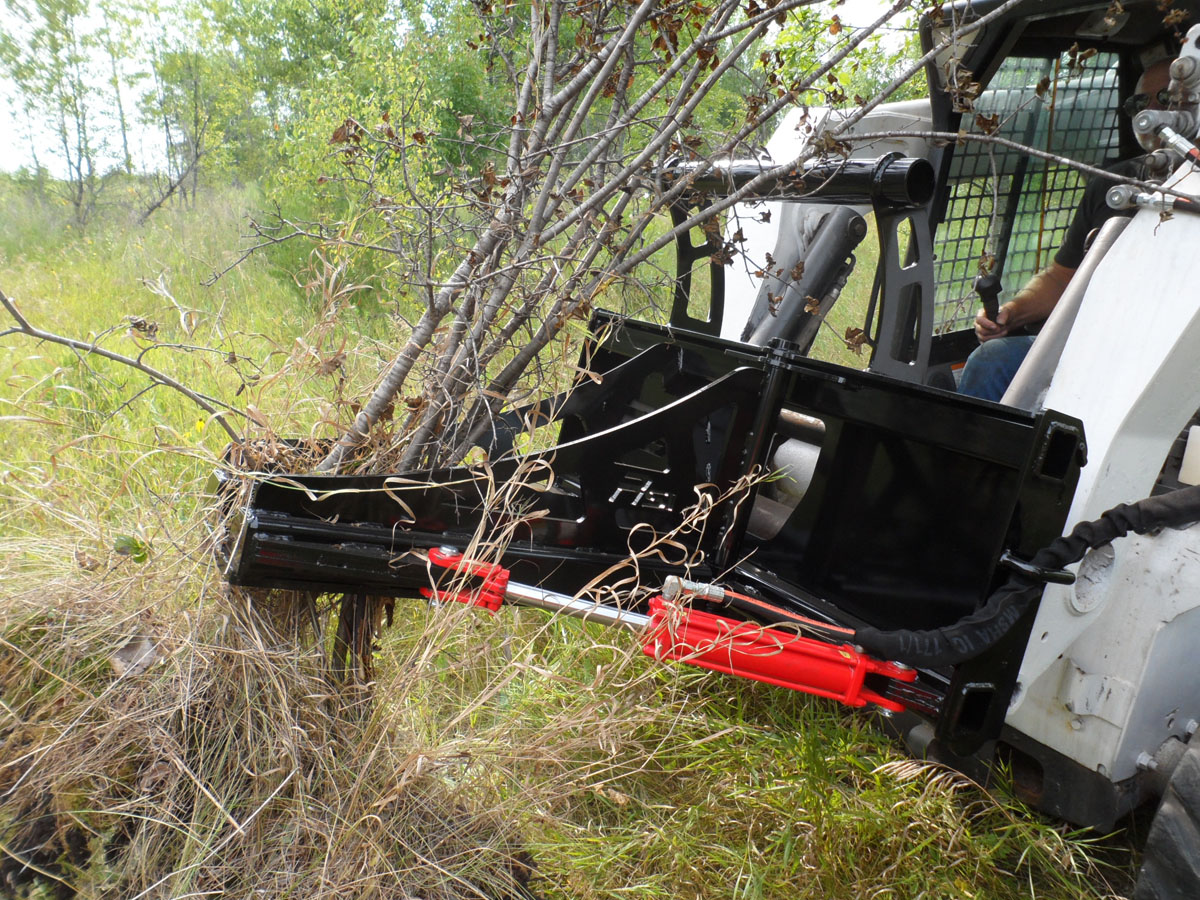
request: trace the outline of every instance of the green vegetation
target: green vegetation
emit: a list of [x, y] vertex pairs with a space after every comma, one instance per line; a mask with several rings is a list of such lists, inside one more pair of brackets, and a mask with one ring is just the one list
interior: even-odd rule
[[[333, 690], [323, 656], [296, 622], [303, 597], [229, 595], [206, 549], [205, 479], [218, 462], [226, 434], [186, 400], [129, 369], [11, 334], [0, 340], [0, 540], [0, 836], [4, 877], [16, 877], [10, 854], [33, 851], [43, 882], [4, 888], [16, 896], [49, 897], [60, 878], [88, 898], [213, 896], [447, 898], [518, 896], [521, 883], [545, 898], [1062, 898], [1105, 898], [1127, 880], [1130, 863], [1005, 798], [909, 760], [859, 714], [782, 690], [651, 662], [626, 637], [525, 611], [483, 612], [400, 603], [376, 660], [376, 682], [368, 697]], [[143, 225], [113, 207], [80, 231], [71, 207], [40, 199], [28, 183], [0, 180], [0, 285], [34, 325], [138, 355], [202, 393], [232, 399], [258, 419], [254, 434], [324, 434], [335, 400], [360, 396], [395, 339], [401, 311], [387, 294], [342, 279], [345, 261], [330, 248], [301, 256], [293, 243], [247, 261], [207, 288], [201, 282], [236, 259], [253, 193], [201, 189], [187, 208], [167, 205]], [[317, 598], [315, 613], [326, 622], [330, 598]]]
[[[670, 200], [653, 175], [667, 160], [750, 153], [787, 106], [802, 101], [847, 105], [888, 83], [906, 50], [871, 42], [832, 71], [849, 38], [834, 11], [790, 2], [663, 5], [610, 57], [615, 67], [600, 81], [579, 80], [638, 4], [394, 3], [383, 0], [214, 0], [146, 5], [82, 0], [9, 0], [0, 40], [0, 69], [19, 90], [19, 130], [33, 156], [19, 176], [0, 176], [0, 287], [32, 326], [106, 349], [168, 374], [223, 413], [213, 414], [127, 365], [9, 330], [0, 341], [0, 892], [20, 897], [227, 897], [544, 898], [1104, 898], [1129, 881], [1129, 853], [1107, 848], [947, 772], [911, 762], [862, 715], [785, 691], [650, 661], [625, 636], [529, 613], [397, 603], [377, 650], [371, 687], [347, 685], [334, 669], [336, 599], [284, 592], [247, 595], [225, 587], [211, 555], [209, 476], [222, 466], [228, 427], [264, 443], [345, 435], [404, 346], [419, 360], [370, 416], [372, 443], [351, 463], [364, 466], [462, 459], [477, 424], [514, 391], [559, 389], [572, 375], [589, 309], [603, 305], [661, 319], [671, 290]], [[862, 367], [842, 336], [862, 323], [876, 253], [870, 236], [814, 355]], [[130, 139], [139, 132], [155, 143], [139, 163]], [[733, 244], [711, 227], [706, 238], [721, 253]], [[770, 20], [788, 23], [774, 44], [766, 38]]]

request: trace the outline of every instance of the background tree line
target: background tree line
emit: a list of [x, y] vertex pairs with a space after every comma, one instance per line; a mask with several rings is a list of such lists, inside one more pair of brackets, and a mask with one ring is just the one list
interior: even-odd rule
[[[460, 126], [465, 119], [473, 131], [496, 135], [507, 123], [495, 120], [512, 77], [494, 48], [482, 45], [481, 13], [491, 5], [469, 0], [432, 0], [426, 4], [388, 0], [165, 0], [5, 0], [5, 20], [0, 32], [0, 72], [14, 91], [12, 142], [25, 146], [26, 173], [65, 197], [81, 225], [91, 216], [114, 175], [138, 176], [146, 209], [173, 198], [186, 203], [203, 182], [265, 185], [279, 198], [296, 189], [312, 192], [327, 169], [329, 139], [347, 115], [367, 120], [402, 104], [411, 117], [419, 100], [423, 117], [414, 130], [426, 129], [438, 153], [434, 173], [451, 164], [484, 164], [489, 145]], [[791, 11], [770, 42], [779, 50], [773, 68], [802, 71], [849, 36], [825, 7], [803, 6]], [[890, 41], [880, 53], [879, 34], [853, 60], [845, 83], [807, 98], [812, 102], [854, 103], [887, 82], [889, 70], [916, 46], [910, 20], [907, 41]], [[699, 122], [714, 135], [730, 128], [742, 98], [766, 78], [763, 65], [730, 73], [702, 106]], [[530, 5], [523, 2], [502, 5], [500, 18], [510, 40], [527, 36]]]

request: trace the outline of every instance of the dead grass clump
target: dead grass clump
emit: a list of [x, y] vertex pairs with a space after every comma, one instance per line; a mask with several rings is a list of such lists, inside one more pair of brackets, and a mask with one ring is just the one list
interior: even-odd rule
[[511, 822], [489, 812], [471, 779], [462, 777], [470, 756], [447, 760], [396, 723], [334, 693], [319, 652], [284, 640], [243, 604], [202, 603], [198, 611], [153, 624], [148, 611], [132, 614], [115, 601], [86, 603], [78, 594], [42, 590], [41, 603], [26, 598], [6, 604], [0, 627], [0, 695], [3, 703], [0, 727], [0, 893], [41, 881], [61, 896], [142, 898], [204, 895], [413, 898], [523, 898], [530, 872]]

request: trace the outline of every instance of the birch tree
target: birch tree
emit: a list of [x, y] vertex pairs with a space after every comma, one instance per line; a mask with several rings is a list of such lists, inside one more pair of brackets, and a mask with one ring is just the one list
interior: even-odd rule
[[[464, 44], [485, 59], [491, 84], [504, 86], [509, 100], [498, 115], [459, 114], [456, 129], [436, 134], [409, 125], [403, 114], [356, 117], [351, 109], [328, 137], [335, 153], [327, 176], [350, 189], [377, 227], [365, 238], [360, 217], [350, 240], [343, 224], [276, 223], [268, 238], [279, 241], [300, 234], [355, 246], [408, 273], [399, 287], [417, 302], [409, 329], [369, 398], [341, 410], [340, 434], [317, 468], [342, 472], [352, 460], [404, 470], [456, 463], [483, 441], [504, 406], [545, 386], [538, 360], [550, 345], [601, 304], [612, 306], [639, 294], [649, 302], [662, 290], [643, 284], [658, 255], [681, 232], [700, 227], [719, 259], [733, 255], [717, 222], [720, 215], [766, 180], [828, 150], [819, 142], [736, 193], [672, 223], [668, 213], [689, 191], [690, 177], [666, 184], [657, 176], [673, 160], [690, 160], [692, 176], [704, 173], [718, 159], [750, 156], [779, 113], [837, 82], [836, 69], [880, 26], [910, 12], [910, 0], [898, 0], [869, 27], [847, 36], [809, 66], [783, 70], [771, 33], [802, 8], [824, 28], [837, 28], [829, 9], [804, 0], [636, 0], [550, 0], [502, 5], [476, 0]], [[447, 151], [438, 199], [411, 189], [411, 181], [380, 176], [385, 172], [409, 173], [412, 160], [433, 146], [484, 148], [460, 166]]]

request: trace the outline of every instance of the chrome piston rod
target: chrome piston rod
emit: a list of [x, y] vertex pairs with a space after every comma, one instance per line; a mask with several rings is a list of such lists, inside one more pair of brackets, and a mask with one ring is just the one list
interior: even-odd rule
[[619, 627], [634, 633], [643, 633], [650, 624], [650, 616], [609, 606], [524, 584], [510, 582], [505, 589], [505, 599], [518, 605], [536, 608], [613, 627]]

